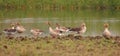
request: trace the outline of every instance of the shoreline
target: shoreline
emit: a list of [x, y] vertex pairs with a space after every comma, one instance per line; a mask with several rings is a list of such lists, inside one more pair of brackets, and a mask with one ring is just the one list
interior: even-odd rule
[[115, 40], [120, 39], [120, 36], [113, 36], [109, 37], [97, 36], [82, 36], [78, 35], [80, 36], [68, 35], [66, 36], [59, 36], [54, 38], [50, 36], [43, 36], [45, 37], [41, 36], [36, 36], [38, 37], [32, 36], [33, 37], [27, 36], [16, 36], [18, 37], [14, 36], [0, 36], [1, 40], [2, 38], [11, 39], [24, 39], [22, 40], [27, 39], [39, 39], [37, 40], [42, 39], [74, 39], [79, 40], [92, 39], [109, 39], [107, 40], [111, 39]]

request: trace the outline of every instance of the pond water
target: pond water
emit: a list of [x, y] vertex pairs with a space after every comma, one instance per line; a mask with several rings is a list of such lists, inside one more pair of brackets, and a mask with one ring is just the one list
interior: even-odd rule
[[48, 34], [48, 25], [45, 24], [46, 21], [48, 21], [52, 22], [53, 26], [54, 27], [55, 27], [55, 23], [59, 23], [61, 25], [69, 27], [79, 27], [82, 22], [85, 22], [87, 27], [87, 31], [84, 35], [88, 36], [92, 36], [101, 35], [103, 31], [104, 27], [103, 29], [103, 24], [105, 23], [109, 23], [110, 27], [111, 28], [109, 28], [113, 35], [120, 35], [120, 11], [112, 10], [42, 10], [36, 9], [34, 10], [0, 10], [0, 32], [2, 32], [4, 28], [8, 28], [11, 22], [18, 22], [22, 23], [22, 25], [28, 30], [25, 33], [25, 35], [29, 35], [29, 30], [32, 28], [36, 28], [40, 29], [44, 31]]

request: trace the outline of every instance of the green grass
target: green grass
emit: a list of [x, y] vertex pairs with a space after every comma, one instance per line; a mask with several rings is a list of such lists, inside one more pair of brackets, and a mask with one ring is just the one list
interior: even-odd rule
[[20, 9], [24, 9], [28, 8], [26, 9], [31, 8], [29, 9], [34, 8], [49, 9], [61, 9], [59, 10], [64, 9], [73, 9], [88, 8], [93, 8], [100, 9], [109, 8], [107, 9], [111, 8], [120, 9], [120, 0], [0, 0], [0, 7], [3, 8], [11, 8]]
[[[61, 19], [64, 20], [73, 19], [82, 18], [87, 20], [95, 18], [93, 19], [105, 19], [106, 17], [109, 18], [119, 19], [120, 17], [119, 18], [120, 11], [118, 10], [95, 10], [89, 9], [91, 10], [87, 9], [89, 10], [86, 9], [82, 10], [61, 10], [63, 11], [57, 10], [44, 10], [34, 9], [28, 10], [30, 9], [22, 10], [12, 10], [6, 9], [8, 10], [0, 10], [0, 19], [4, 18], [2, 19], [4, 20], [6, 18], [11, 18], [9, 19], [18, 18], [49, 18], [48, 21], [49, 19], [52, 20], [50, 18], [56, 17]], [[67, 17], [69, 18], [66, 18]]]
[[111, 39], [112, 40], [104, 39], [105, 38], [98, 39], [94, 39], [92, 40], [88, 38], [82, 39], [81, 40], [79, 39], [80, 40], [74, 39], [55, 39], [51, 38], [41, 39], [36, 40], [30, 39], [32, 40], [28, 39], [22, 41], [13, 39], [12, 40], [4, 38], [1, 38], [0, 41], [0, 56], [9, 56], [7, 55], [12, 56], [119, 56], [120, 54], [119, 55], [120, 50], [118, 49], [120, 49], [120, 45], [119, 43], [115, 43], [115, 41]]

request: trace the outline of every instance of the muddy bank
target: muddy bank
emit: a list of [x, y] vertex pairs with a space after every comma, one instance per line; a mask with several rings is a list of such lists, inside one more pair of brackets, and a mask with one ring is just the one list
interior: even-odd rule
[[63, 40], [61, 39], [68, 40], [66, 39], [77, 40], [87, 40], [85, 39], [94, 40], [101, 39], [114, 40], [120, 40], [120, 36], [113, 36], [109, 37], [97, 36], [79, 36], [70, 35], [66, 36], [59, 36], [54, 38], [50, 36], [38, 37], [36, 37], [32, 36], [34, 37], [22, 36], [15, 37], [13, 36], [5, 36], [0, 38], [3, 39], [1, 38], [10, 39], [14, 39], [25, 40], [29, 40], [33, 39], [37, 40], [41, 39], [45, 40], [43, 39], [49, 39], [47, 40], [52, 39], [59, 39]]

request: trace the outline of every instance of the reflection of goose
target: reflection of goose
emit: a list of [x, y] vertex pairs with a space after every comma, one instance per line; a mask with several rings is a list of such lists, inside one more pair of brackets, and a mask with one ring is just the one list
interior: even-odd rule
[[50, 23], [48, 21], [47, 23], [49, 26], [49, 31], [50, 35], [54, 38], [58, 36], [59, 36], [63, 35], [61, 34], [62, 32], [58, 30], [52, 28]]
[[103, 34], [104, 37], [110, 37], [111, 35], [110, 31], [108, 30], [109, 24], [105, 23], [107, 24], [104, 24], [104, 29], [105, 27]]
[[43, 32], [42, 30], [36, 29], [31, 29], [30, 32], [35, 36], [41, 35]]
[[79, 33], [77, 34], [82, 34], [86, 32], [86, 27], [85, 23], [82, 23], [80, 27], [74, 28], [72, 28], [68, 31], [73, 31]]
[[16, 29], [18, 33], [22, 33], [26, 30], [20, 23], [16, 23]]
[[68, 32], [70, 30], [66, 27], [62, 26], [59, 25], [61, 24], [56, 23], [56, 30], [58, 30], [64, 32]]
[[16, 32], [16, 27], [13, 25], [11, 25], [11, 28], [4, 29], [3, 32], [8, 35], [14, 35]]

